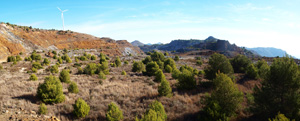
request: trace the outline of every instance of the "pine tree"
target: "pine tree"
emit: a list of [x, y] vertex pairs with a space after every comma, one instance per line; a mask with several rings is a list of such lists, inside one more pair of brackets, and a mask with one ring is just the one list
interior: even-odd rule
[[189, 90], [190, 89], [194, 89], [196, 86], [196, 82], [193, 72], [190, 71], [186, 69], [185, 68], [181, 74], [179, 74], [178, 79], [177, 87], [180, 89], [185, 89]]
[[44, 103], [48, 103], [50, 104], [63, 102], [65, 100], [65, 96], [63, 94], [61, 81], [60, 83], [59, 79], [54, 76], [50, 75], [51, 76], [46, 77], [44, 83], [39, 85], [37, 91], [37, 97], [43, 101]]
[[121, 110], [119, 108], [115, 103], [111, 102], [108, 107], [108, 112], [106, 114], [106, 119], [109, 121], [119, 121], [123, 119], [123, 114]]
[[145, 64], [144, 66], [143, 62], [139, 61], [140, 62], [134, 62], [132, 68], [132, 72], [141, 72], [145, 71]]
[[234, 57], [231, 61], [231, 63], [235, 73], [245, 73], [247, 69], [251, 63], [251, 60], [244, 55], [238, 55]]
[[243, 93], [239, 91], [237, 87], [227, 75], [222, 73], [218, 73], [213, 81], [214, 87], [214, 89], [210, 96], [208, 95], [205, 97], [204, 102], [205, 107], [203, 108], [204, 116], [200, 116], [204, 119], [201, 120], [211, 121], [222, 120], [227, 120], [231, 117], [235, 115], [235, 113], [239, 108], [239, 107], [243, 100]]
[[278, 58], [274, 60], [270, 68], [270, 72], [265, 80], [261, 84], [261, 88], [255, 87], [254, 90], [254, 111], [256, 114], [260, 114], [266, 118], [270, 117], [274, 117], [278, 112], [285, 114], [289, 118], [295, 119], [299, 116], [300, 102], [300, 83], [299, 72], [298, 67], [293, 58], [289, 57], [284, 57], [282, 58]]
[[76, 117], [80, 118], [84, 118], [85, 117], [89, 114], [90, 108], [90, 107], [85, 101], [80, 98], [78, 99], [77, 99], [74, 105], [73, 104], [74, 109], [73, 113], [77, 116]]
[[165, 80], [165, 75], [163, 73], [161, 69], [157, 70], [155, 73], [155, 77], [154, 81], [157, 82], [162, 82], [160, 81]]
[[68, 92], [74, 93], [78, 93], [79, 91], [77, 84], [75, 82], [71, 82], [71, 83], [68, 88]]
[[230, 76], [233, 74], [233, 70], [232, 66], [229, 61], [227, 57], [221, 54], [218, 54], [216, 53], [212, 55], [211, 56], [209, 59], [209, 63], [207, 64], [209, 64], [208, 68], [205, 69], [205, 74], [207, 75], [205, 75], [207, 79], [212, 80], [216, 77], [216, 75], [218, 72], [226, 74]]
[[70, 77], [69, 70], [65, 69], [63, 69], [60, 74], [59, 78], [61, 82], [70, 83]]
[[159, 70], [159, 65], [158, 67], [157, 63], [152, 61], [153, 62], [148, 63], [146, 66], [146, 70], [145, 74], [149, 76], [154, 76], [156, 71]]
[[117, 57], [115, 61], [116, 66], [119, 67], [121, 66], [121, 62], [119, 57]]
[[165, 79], [163, 79], [160, 84], [158, 88], [159, 95], [162, 96], [171, 97], [172, 95], [172, 88], [170, 86], [169, 82]]

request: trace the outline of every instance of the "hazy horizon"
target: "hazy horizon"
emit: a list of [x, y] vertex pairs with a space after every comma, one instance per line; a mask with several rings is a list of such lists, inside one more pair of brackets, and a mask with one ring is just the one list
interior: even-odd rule
[[203, 40], [209, 36], [213, 36], [219, 39], [226, 40], [239, 46], [250, 47], [272, 47], [284, 50], [289, 54], [294, 56], [300, 59], [300, 49], [296, 43], [300, 38], [299, 32], [300, 30], [300, 16], [296, 13], [300, 11], [299, 5], [300, 1], [292, 0], [288, 1], [280, 0], [275, 0], [271, 2], [254, 0], [248, 1], [239, 1], [231, 0], [225, 1], [221, 0], [207, 1], [202, 1], [190, 0], [186, 1], [180, 0], [166, 0], [162, 1], [154, 0], [148, 0], [110, 1], [98, 1], [94, 0], [84, 1], [61, 1], [56, 0], [52, 1], [25, 1], [3, 1], [3, 5], [0, 10], [5, 12], [0, 13], [1, 21], [22, 25], [32, 26], [36, 28], [52, 29], [62, 29], [61, 12], [56, 8], [59, 7], [63, 10], [68, 9], [64, 14], [65, 24], [65, 29], [93, 35], [99, 37], [108, 37], [118, 40], [127, 40], [130, 42], [138, 40], [144, 43], [167, 43], [177, 39], [199, 39]]

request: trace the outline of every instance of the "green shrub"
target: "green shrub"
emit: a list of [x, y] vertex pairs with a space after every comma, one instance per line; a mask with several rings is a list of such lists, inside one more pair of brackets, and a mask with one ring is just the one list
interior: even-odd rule
[[127, 73], [123, 70], [121, 74], [122, 75], [127, 75]]
[[32, 60], [36, 60], [37, 61], [42, 59], [41, 56], [42, 55], [40, 55], [35, 52], [33, 52], [30, 57], [31, 57]]
[[84, 72], [82, 68], [80, 67], [78, 67], [77, 70], [77, 74], [84, 74]]
[[166, 59], [164, 62], [164, 67], [165, 65], [164, 69], [165, 68], [169, 65], [171, 68], [172, 66], [172, 70], [176, 69], [176, 65], [175, 61], [171, 58]]
[[270, 72], [270, 67], [267, 63], [266, 61], [262, 60], [258, 61], [255, 65], [256, 66], [258, 70], [258, 74], [260, 79], [266, 80], [266, 79], [268, 76]]
[[162, 71], [163, 70], [159, 69], [155, 72], [155, 77], [154, 81], [157, 82], [162, 82], [160, 81], [165, 80], [165, 76]]
[[69, 86], [68, 88], [68, 92], [73, 93], [78, 93], [79, 91], [78, 87], [76, 83], [72, 81]]
[[107, 58], [104, 54], [100, 53], [100, 64], [104, 63], [102, 62], [107, 62]]
[[97, 65], [94, 63], [89, 63], [84, 69], [84, 73], [87, 74], [91, 75], [95, 74], [95, 73], [97, 69]]
[[91, 59], [91, 54], [88, 54], [85, 56], [89, 59]]
[[101, 70], [98, 76], [99, 79], [106, 79], [106, 76]]
[[75, 62], [78, 63], [79, 61], [78, 57], [75, 57]]
[[163, 120], [163, 121], [167, 120], [167, 115], [164, 109], [164, 107], [161, 103], [156, 100], [150, 104], [149, 109], [151, 109], [157, 113], [158, 118]]
[[209, 64], [208, 68], [207, 68], [204, 70], [206, 75], [205, 75], [207, 79], [211, 80], [215, 78], [217, 73], [219, 72], [222, 73], [226, 74], [230, 76], [233, 74], [233, 69], [227, 57], [221, 54], [216, 53], [212, 55], [211, 56], [209, 59], [209, 63], [207, 64]]
[[159, 70], [159, 67], [156, 62], [151, 62], [147, 64], [146, 67], [146, 72], [144, 72], [144, 74], [150, 76], [154, 76], [156, 71]]
[[177, 54], [174, 59], [175, 61], [179, 61], [179, 56]]
[[287, 116], [287, 117], [295, 119], [299, 116], [300, 110], [300, 106], [299, 99], [300, 101], [300, 96], [299, 92], [300, 88], [299, 73], [298, 66], [292, 57], [284, 57], [282, 58], [276, 58], [270, 67], [270, 71], [266, 78], [261, 83], [261, 87], [255, 87], [253, 92], [254, 100], [255, 101], [253, 111], [255, 114], [263, 116], [264, 118], [275, 117], [279, 111]]
[[176, 69], [172, 71], [172, 78], [177, 79], [178, 79], [180, 74], [182, 73], [176, 68]]
[[164, 68], [164, 62], [163, 62], [159, 60], [156, 62], [159, 67], [159, 68], [163, 70]]
[[119, 108], [115, 103], [111, 102], [108, 106], [108, 110], [106, 114], [106, 119], [109, 121], [118, 121], [123, 120], [123, 114], [121, 110]]
[[128, 63], [127, 59], [125, 62], [124, 60], [124, 64], [127, 65]]
[[115, 63], [110, 63], [110, 66], [113, 67], [117, 67]]
[[151, 55], [152, 62], [153, 61], [157, 61], [155, 62], [159, 61], [163, 61], [162, 62], [166, 59], [165, 58], [164, 54], [160, 52], [154, 51]]
[[167, 116], [164, 109], [163, 105], [160, 102], [156, 101], [155, 101], [151, 104], [150, 104], [149, 108], [146, 112], [144, 116], [140, 119], [136, 118], [136, 121], [165, 121], [167, 120]]
[[183, 70], [187, 70], [191, 72], [195, 71], [194, 70], [194, 68], [190, 66], [186, 65], [180, 67], [180, 71], [183, 72]]
[[189, 71], [185, 69], [184, 69], [180, 75], [179, 73], [177, 87], [180, 89], [188, 89], [186, 90], [190, 89], [194, 89], [196, 86], [196, 82], [193, 72]]
[[32, 70], [31, 68], [32, 73], [36, 73], [37, 71], [37, 69], [33, 67]]
[[170, 86], [169, 82], [165, 79], [163, 79], [160, 84], [158, 88], [159, 95], [162, 96], [171, 97], [172, 95], [172, 88]]
[[71, 58], [67, 55], [65, 55], [65, 59], [67, 63], [72, 63], [72, 62]]
[[209, 96], [208, 93], [204, 99], [203, 103], [205, 106], [203, 110], [204, 115], [199, 117], [203, 118], [200, 120], [210, 121], [229, 120], [229, 118], [236, 115], [236, 111], [238, 110], [240, 106], [243, 101], [243, 93], [239, 91], [237, 87], [227, 75], [222, 73], [218, 73], [220, 74], [217, 74], [215, 79], [213, 80], [214, 88], [213, 92]]
[[44, 115], [48, 113], [47, 108], [47, 106], [43, 103], [41, 103], [39, 107], [39, 109], [38, 113], [40, 114], [44, 114]]
[[246, 76], [252, 79], [257, 79], [259, 76], [257, 68], [252, 64], [251, 64], [247, 67], [246, 72]]
[[41, 69], [43, 68], [39, 62], [33, 62], [32, 64], [32, 68]]
[[55, 55], [57, 55], [57, 52], [53, 50], [52, 53]]
[[201, 60], [203, 59], [199, 56], [200, 57], [195, 57], [196, 60]]
[[121, 62], [119, 57], [117, 57], [115, 61], [115, 65], [118, 67], [120, 67], [121, 66]]
[[78, 98], [73, 106], [74, 110], [73, 113], [74, 113], [76, 117], [81, 118], [83, 118], [87, 116], [90, 110], [90, 106], [83, 100], [80, 98], [79, 99]]
[[234, 57], [231, 61], [231, 63], [235, 73], [245, 73], [248, 67], [251, 63], [251, 60], [244, 55], [238, 55]]
[[140, 62], [135, 62], [133, 63], [132, 72], [141, 72], [145, 71], [145, 67], [143, 63], [144, 62], [138, 61]]
[[170, 53], [166, 52], [165, 51], [164, 56], [169, 56], [169, 54]]
[[63, 50], [64, 53], [67, 53], [68, 51], [65, 47]]
[[50, 60], [49, 60], [46, 58], [44, 58], [43, 65], [49, 65], [50, 64]]
[[16, 58], [13, 56], [8, 56], [7, 61], [8, 62], [12, 62], [16, 61]]
[[81, 61], [85, 61], [89, 59], [86, 58], [86, 56], [81, 56], [80, 59]]
[[169, 65], [168, 64], [165, 68], [165, 71], [168, 73], [172, 73], [172, 69], [173, 70], [171, 66]]
[[59, 58], [57, 59], [59, 64], [62, 64], [63, 63], [63, 59], [61, 57], [57, 57]]
[[197, 60], [196, 63], [199, 67], [200, 66], [203, 64], [202, 60]]
[[97, 59], [95, 55], [92, 55], [91, 58], [91, 60], [96, 60]]
[[65, 69], [63, 69], [60, 74], [59, 77], [59, 79], [61, 82], [70, 83], [70, 77], [69, 70]]
[[142, 62], [145, 64], [147, 64], [151, 62], [152, 62], [152, 60], [150, 56], [147, 56]]
[[109, 62], [105, 61], [101, 64], [98, 64], [97, 66], [96, 73], [100, 73], [101, 71], [105, 74], [108, 75], [109, 73], [108, 67], [108, 63]]
[[35, 74], [31, 74], [30, 78], [29, 79], [29, 80], [34, 81], [38, 80], [37, 76]]
[[65, 100], [65, 96], [63, 94], [61, 81], [60, 83], [59, 79], [54, 76], [50, 75], [51, 76], [45, 77], [44, 83], [43, 83], [38, 86], [37, 93], [37, 97], [43, 102], [48, 104], [59, 103], [64, 101]]
[[[290, 119], [288, 118], [283, 114], [282, 114], [279, 112], [276, 116], [275, 118], [271, 119], [269, 117], [269, 121], [291, 121]], [[296, 120], [291, 120], [294, 121]]]
[[17, 55], [16, 57], [16, 61], [22, 61], [22, 57], [21, 59], [20, 55]]
[[31, 57], [27, 57], [27, 59], [25, 56], [25, 61], [32, 61], [32, 58]]
[[54, 65], [50, 67], [50, 72], [53, 73], [58, 73], [59, 72], [58, 67], [57, 65]]

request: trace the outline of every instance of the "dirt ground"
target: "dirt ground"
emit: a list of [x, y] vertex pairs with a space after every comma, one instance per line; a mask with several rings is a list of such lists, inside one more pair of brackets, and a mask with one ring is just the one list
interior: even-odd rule
[[[159, 97], [157, 90], [159, 83], [153, 82], [154, 77], [144, 76], [140, 73], [131, 72], [133, 60], [137, 61], [142, 59], [146, 56], [128, 56], [120, 58], [123, 63], [126, 59], [130, 64], [126, 65], [122, 63], [122, 67], [109, 67], [110, 73], [105, 80], [100, 83], [100, 80], [96, 74], [92, 76], [83, 74], [77, 74], [77, 68], [73, 67], [75, 60], [72, 58], [73, 63], [65, 63], [60, 65], [59, 70], [69, 67], [71, 71], [71, 80], [77, 83], [79, 90], [79, 94], [68, 93], [68, 84], [63, 83], [63, 91], [66, 98], [64, 102], [57, 104], [47, 105], [48, 110], [48, 114], [44, 116], [36, 114], [41, 102], [36, 96], [38, 85], [43, 82], [45, 77], [51, 74], [45, 70], [48, 66], [44, 66], [44, 69], [39, 70], [36, 74], [38, 78], [38, 81], [28, 81], [31, 74], [26, 72], [31, 69], [31, 62], [20, 61], [16, 65], [12, 65], [12, 62], [8, 63], [2, 63], [3, 68], [0, 72], [0, 120], [27, 119], [31, 120], [35, 119], [40, 120], [51, 119], [52, 115], [63, 121], [73, 120], [105, 120], [105, 114], [108, 108], [108, 104], [112, 102], [118, 104], [123, 113], [125, 121], [133, 120], [137, 117], [143, 115], [152, 101], [157, 100], [163, 104], [167, 114], [169, 121], [190, 121], [197, 120], [197, 114], [202, 107], [200, 101], [203, 96], [211, 90], [203, 88], [200, 84], [196, 89], [184, 92], [176, 90], [176, 80], [171, 77], [171, 74], [165, 73], [167, 79], [170, 83], [173, 90], [173, 97], [169, 98], [165, 97]], [[88, 116], [80, 119], [76, 119], [72, 113], [73, 109], [73, 105], [78, 98], [81, 98], [87, 102], [90, 106], [90, 111]], [[241, 75], [237, 75], [240, 77], [237, 83], [240, 90], [244, 92], [250, 92], [254, 85], [258, 82], [254, 80], [243, 80]], [[199, 70], [203, 70], [206, 65], [208, 60], [204, 58], [204, 65], [197, 67], [195, 59], [189, 57], [187, 58], [182, 57], [180, 61], [176, 62], [178, 68], [182, 65], [186, 64], [198, 69]], [[83, 69], [87, 63], [94, 62], [99, 62], [99, 59], [92, 61], [82, 61], [78, 62], [82, 64]], [[57, 61], [52, 58], [50, 66], [55, 64]], [[128, 75], [125, 76], [120, 74], [124, 69]], [[196, 80], [201, 81], [206, 81], [200, 77]], [[109, 61], [114, 62], [114, 57], [111, 57]], [[53, 74], [58, 77], [59, 74]]]

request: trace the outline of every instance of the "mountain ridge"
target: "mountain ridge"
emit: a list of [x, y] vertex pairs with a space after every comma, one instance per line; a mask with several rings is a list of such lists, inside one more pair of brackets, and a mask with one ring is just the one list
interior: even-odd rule
[[248, 50], [253, 51], [257, 53], [262, 56], [269, 57], [275, 57], [279, 56], [277, 57], [282, 57], [286, 55], [288, 53], [284, 50], [272, 47], [256, 47], [254, 48], [247, 48]]

